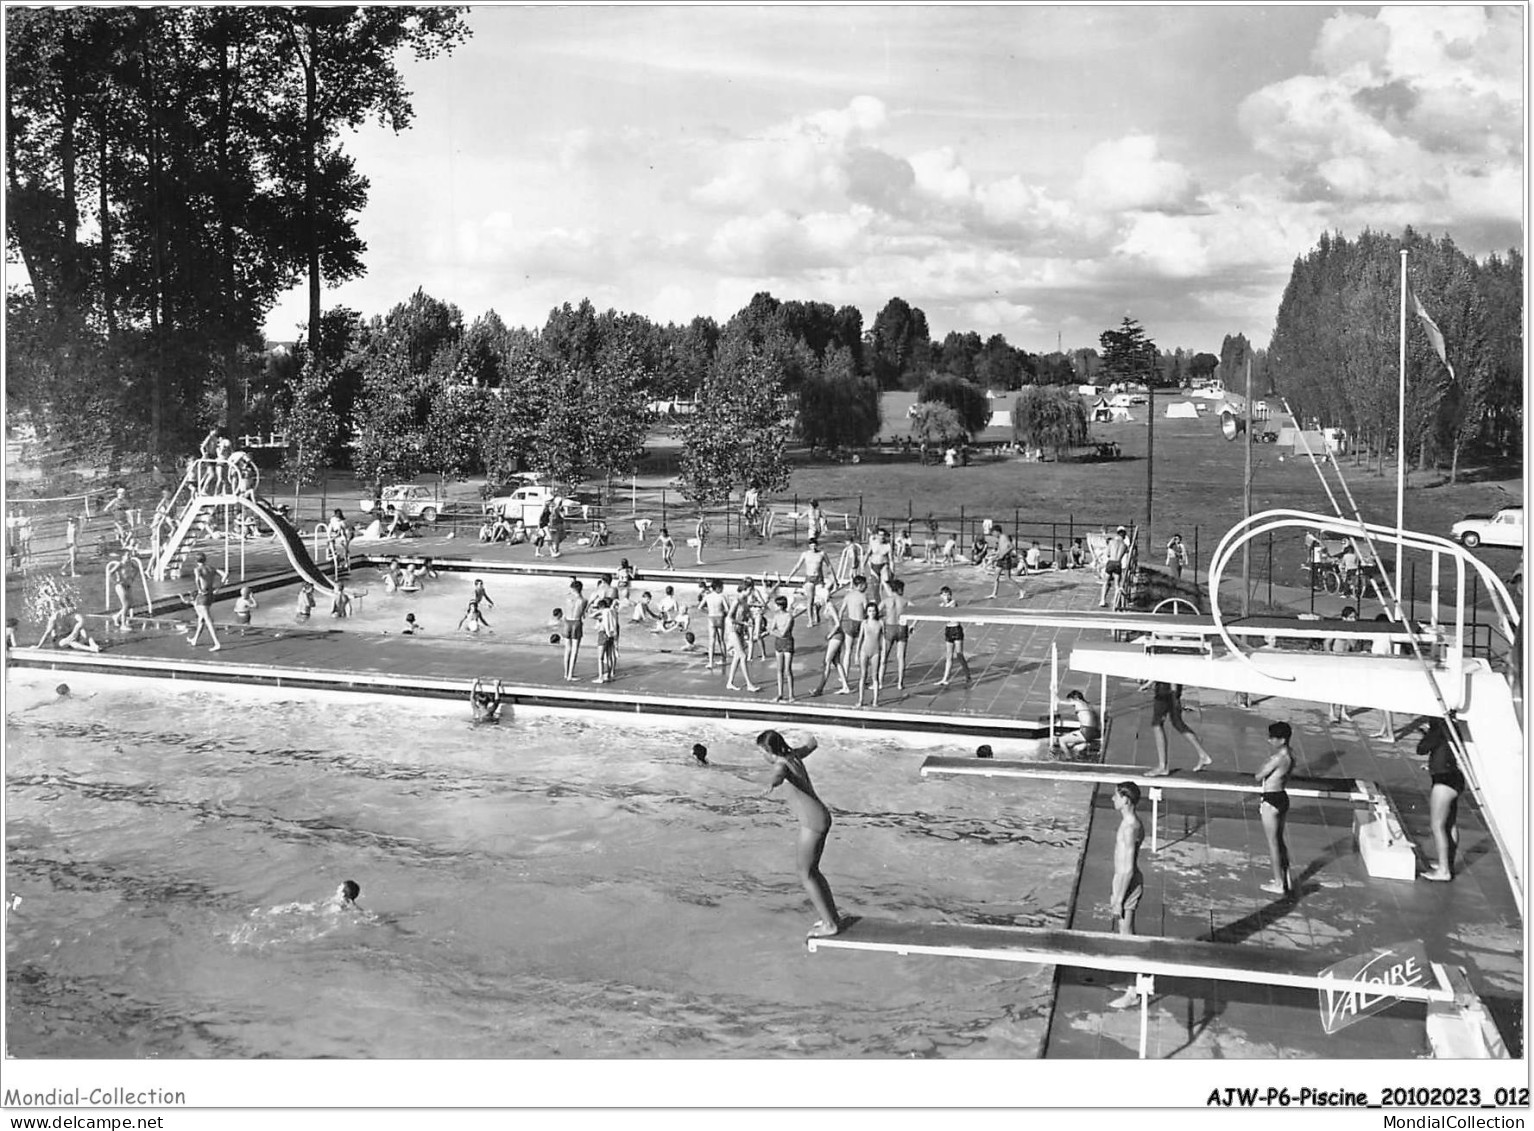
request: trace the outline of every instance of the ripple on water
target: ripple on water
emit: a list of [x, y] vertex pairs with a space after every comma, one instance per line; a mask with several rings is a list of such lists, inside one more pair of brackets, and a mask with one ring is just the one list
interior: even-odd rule
[[[547, 719], [478, 729], [444, 723], [398, 703], [336, 704], [114, 689], [9, 714], [7, 890], [24, 898], [8, 920], [12, 1051], [27, 1056], [610, 1056], [1033, 1056], [1042, 1035], [1051, 982], [1046, 970], [832, 953], [809, 960], [801, 942], [812, 915], [793, 870], [794, 820], [780, 796], [762, 797], [765, 767], [748, 737], [690, 720], [682, 734]], [[917, 751], [826, 737], [808, 767], [836, 817], [823, 867], [847, 911], [898, 918], [1061, 925], [1088, 816], [1085, 789], [1053, 785], [999, 802], [992, 791], [922, 783]], [[362, 881], [364, 917], [327, 915], [317, 904], [345, 877]], [[715, 767], [695, 767], [686, 756], [693, 740], [708, 744]]]

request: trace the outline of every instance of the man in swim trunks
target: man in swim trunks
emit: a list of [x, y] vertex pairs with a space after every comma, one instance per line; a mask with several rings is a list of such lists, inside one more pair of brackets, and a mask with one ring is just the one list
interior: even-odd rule
[[[1109, 910], [1120, 936], [1134, 935], [1135, 914], [1143, 894], [1143, 876], [1138, 865], [1138, 854], [1145, 831], [1135, 809], [1140, 799], [1140, 790], [1133, 781], [1125, 781], [1116, 785], [1112, 800], [1121, 822], [1116, 834], [1114, 856], [1114, 872]], [[1122, 995], [1109, 1003], [1110, 1008], [1121, 1009], [1134, 1005], [1140, 996], [1132, 984]]]
[[196, 618], [195, 629], [188, 639], [189, 646], [195, 647], [205, 626], [212, 641], [210, 652], [221, 649], [211, 616], [211, 612], [216, 586], [216, 578], [221, 577], [227, 581], [227, 574], [220, 570], [218, 574], [207, 563], [206, 553], [200, 552], [196, 554], [193, 575], [195, 589], [193, 607]]
[[[1165, 776], [1170, 774], [1168, 739], [1166, 733], [1166, 723], [1170, 722], [1173, 729], [1187, 738], [1197, 753], [1199, 759], [1193, 772], [1202, 771], [1212, 763], [1212, 759], [1182, 715], [1181, 685], [1173, 685], [1164, 681], [1152, 681], [1153, 702], [1151, 723], [1158, 759], [1158, 767], [1147, 772], [1148, 776]], [[1146, 684], [1140, 684], [1141, 689], [1145, 689]]]
[[1127, 530], [1121, 525], [1108, 541], [1103, 568], [1103, 577], [1099, 603], [1099, 607], [1106, 607], [1109, 591], [1117, 584], [1122, 584], [1123, 570], [1123, 557], [1127, 550]]
[[883, 653], [880, 658], [881, 684], [883, 670], [890, 656], [894, 655], [897, 677], [897, 689], [903, 690], [907, 651], [911, 626], [902, 623], [902, 617], [910, 601], [904, 596], [904, 580], [894, 579], [888, 583], [888, 594], [880, 604], [881, 615], [885, 625]]
[[1088, 703], [1083, 692], [1074, 688], [1065, 698], [1061, 706], [1074, 710], [1078, 725], [1075, 730], [1067, 730], [1060, 735], [1057, 748], [1069, 758], [1075, 759], [1096, 749], [1101, 739], [1101, 725], [1097, 710]]
[[775, 609], [768, 619], [768, 633], [773, 643], [776, 660], [777, 688], [778, 693], [775, 702], [792, 701], [794, 697], [793, 673], [792, 665], [795, 648], [794, 630], [796, 617], [790, 608], [787, 596], [778, 595], [774, 599]]
[[578, 678], [575, 673], [583, 632], [583, 622], [589, 607], [589, 603], [583, 592], [583, 587], [580, 579], [572, 579], [565, 601], [562, 634], [564, 649], [564, 679], [572, 682]]
[[841, 619], [842, 627], [847, 639], [849, 647], [854, 646], [861, 631], [864, 618], [864, 611], [869, 601], [867, 590], [867, 580], [862, 574], [852, 577], [852, 587], [843, 602]]
[[819, 598], [819, 589], [823, 582], [828, 564], [826, 555], [819, 545], [818, 539], [812, 536], [805, 551], [801, 554], [788, 575], [789, 580], [802, 570], [805, 579], [803, 591], [810, 626], [818, 626], [823, 601]]
[[1288, 723], [1280, 721], [1269, 724], [1267, 736], [1271, 756], [1254, 775], [1261, 786], [1260, 816], [1268, 844], [1274, 880], [1259, 886], [1263, 892], [1286, 898], [1293, 893], [1289, 870], [1289, 856], [1284, 834], [1289, 801], [1286, 789], [1287, 779], [1293, 768], [1293, 758], [1289, 746], [1292, 729]]
[[700, 594], [700, 604], [708, 618], [709, 634], [707, 649], [707, 669], [712, 670], [716, 648], [719, 653], [721, 666], [725, 663], [725, 650], [724, 627], [728, 609], [728, 602], [723, 589], [723, 583], [715, 578]]
[[[967, 685], [973, 678], [963, 649], [964, 633], [962, 625], [957, 621], [945, 622], [944, 632], [945, 648], [945, 661], [943, 675], [938, 685], [944, 687], [948, 686], [951, 678], [953, 662], [956, 658], [963, 668]], [[956, 608], [956, 602], [949, 586], [942, 586], [939, 592], [939, 608]]]

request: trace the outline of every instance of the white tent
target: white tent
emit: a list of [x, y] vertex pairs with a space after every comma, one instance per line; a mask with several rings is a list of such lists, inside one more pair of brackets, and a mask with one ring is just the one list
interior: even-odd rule
[[1077, 386], [1077, 391], [1079, 395], [1086, 396], [1098, 396], [1100, 389], [1095, 385], [1083, 384]]
[[989, 423], [987, 427], [992, 428], [1000, 428], [1011, 429], [1013, 425], [1012, 411], [1008, 410], [996, 410], [992, 412]]
[[1181, 402], [1172, 402], [1167, 405], [1165, 413], [1166, 418], [1183, 419], [1197, 419], [1199, 414], [1196, 406], [1192, 402], [1185, 401]]
[[1094, 423], [1109, 422], [1113, 419], [1113, 410], [1107, 399], [1100, 397], [1089, 409], [1089, 420]]
[[1132, 422], [1132, 418], [1129, 407], [1123, 406], [1111, 406], [1110, 409], [1111, 420], [1115, 422]]

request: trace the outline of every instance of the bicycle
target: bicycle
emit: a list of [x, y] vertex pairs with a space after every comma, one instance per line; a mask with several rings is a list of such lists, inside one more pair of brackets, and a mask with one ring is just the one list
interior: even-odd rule
[[1343, 592], [1345, 580], [1340, 566], [1334, 559], [1318, 562], [1306, 560], [1301, 568], [1309, 574], [1312, 588], [1321, 590], [1332, 596]]

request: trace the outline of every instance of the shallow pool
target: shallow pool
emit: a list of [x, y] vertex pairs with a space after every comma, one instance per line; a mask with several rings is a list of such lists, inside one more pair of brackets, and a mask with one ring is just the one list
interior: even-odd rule
[[[802, 937], [814, 917], [792, 871], [794, 825], [783, 797], [762, 795], [766, 768], [747, 737], [707, 723], [666, 731], [534, 718], [474, 729], [460, 708], [316, 693], [297, 698], [249, 689], [195, 690], [76, 676], [68, 698], [53, 694], [58, 675], [9, 672], [7, 714], [9, 1053], [24, 1057], [691, 1057], [854, 1056], [1033, 1057], [1044, 1032], [1052, 981], [1047, 968], [840, 953], [807, 956]], [[827, 734], [807, 766], [837, 818], [823, 866], [844, 912], [908, 919], [1064, 925], [1088, 818], [1088, 791], [1080, 785], [1034, 785], [1026, 792], [979, 783], [922, 782], [919, 751]], [[362, 883], [364, 915], [329, 915], [316, 906], [346, 877]], [[709, 745], [713, 767], [694, 766], [686, 754], [695, 740]]]

